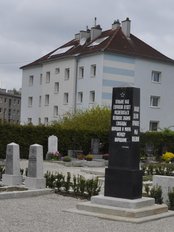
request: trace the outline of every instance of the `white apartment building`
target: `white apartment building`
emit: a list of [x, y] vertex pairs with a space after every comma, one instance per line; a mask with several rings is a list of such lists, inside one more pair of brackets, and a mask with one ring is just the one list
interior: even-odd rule
[[174, 60], [170, 59], [139, 39], [130, 32], [131, 22], [128, 18], [120, 23], [118, 20], [113, 23], [111, 28], [105, 31], [99, 25], [95, 25], [91, 29], [87, 29], [76, 34], [74, 39], [37, 60], [22, 67], [23, 72], [22, 83], [21, 124], [33, 123], [34, 125], [41, 124], [48, 124], [59, 119], [68, 112], [75, 112], [79, 109], [86, 109], [97, 105], [111, 107], [112, 91], [113, 87], [130, 86], [139, 87], [141, 90], [141, 114], [141, 131], [154, 130], [168, 128], [174, 129], [174, 102], [173, 98], [174, 78]]

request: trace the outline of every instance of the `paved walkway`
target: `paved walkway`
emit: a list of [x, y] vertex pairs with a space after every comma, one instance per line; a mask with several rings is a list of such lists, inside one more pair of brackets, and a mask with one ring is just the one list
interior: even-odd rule
[[[141, 224], [134, 224], [100, 219], [93, 217], [86, 216], [64, 212], [64, 210], [75, 207], [77, 203], [81, 201], [81, 200], [68, 197], [64, 197], [56, 194], [46, 195], [37, 197], [18, 199], [12, 199], [4, 200], [0, 201], [0, 231], [3, 232], [136, 232], [147, 232], [151, 231], [156, 232], [174, 232], [174, 222], [173, 218], [167, 218], [160, 220], [145, 223]], [[57, 170], [57, 168], [63, 172], [63, 170], [66, 172], [71, 170], [72, 173], [81, 173], [79, 168], [66, 168], [61, 165], [53, 164], [46, 162], [44, 164], [44, 169], [52, 171]], [[22, 161], [23, 168], [27, 164], [26, 161]]]

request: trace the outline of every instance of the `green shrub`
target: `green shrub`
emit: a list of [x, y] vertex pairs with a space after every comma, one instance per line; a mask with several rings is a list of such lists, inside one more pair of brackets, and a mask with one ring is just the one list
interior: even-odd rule
[[173, 176], [174, 174], [174, 165], [172, 162], [171, 164], [167, 163], [154, 163], [152, 164], [143, 164], [142, 163], [141, 168], [143, 172], [143, 175], [148, 176], [156, 175], [160, 175]]
[[174, 210], [174, 187], [171, 192], [171, 189], [168, 193], [168, 197], [169, 201], [168, 206], [170, 210]]
[[89, 154], [85, 156], [85, 160], [90, 161], [92, 161], [94, 156], [91, 154]]
[[77, 157], [78, 160], [84, 160], [85, 159], [85, 155], [83, 154], [78, 154]]
[[160, 186], [156, 185], [158, 186], [153, 186], [150, 191], [150, 195], [149, 196], [155, 199], [155, 203], [158, 204], [162, 204], [163, 202], [162, 194], [162, 190]]
[[71, 162], [71, 157], [67, 156], [65, 156], [61, 159], [65, 162]]
[[71, 174], [68, 172], [66, 176], [61, 173], [56, 173], [54, 174], [50, 172], [47, 172], [45, 175], [47, 187], [55, 189], [55, 192], [60, 193], [72, 194], [73, 192], [74, 196], [77, 196], [84, 197], [89, 199], [91, 196], [96, 195], [100, 192], [101, 186], [99, 182], [98, 178], [92, 179], [86, 179], [82, 176], [80, 175], [76, 176], [74, 175], [72, 181], [71, 178]]
[[64, 184], [63, 182], [64, 191], [68, 193], [70, 189], [72, 184], [71, 183], [71, 176], [70, 172], [67, 172], [67, 175], [65, 179], [64, 177]]
[[56, 173], [55, 178], [53, 184], [54, 187], [56, 191], [60, 192], [62, 187], [66, 184], [64, 184], [65, 182], [65, 176], [61, 173]]
[[46, 187], [51, 188], [53, 189], [54, 187], [54, 182], [56, 178], [54, 174], [48, 171], [47, 171], [44, 176], [46, 180]]
[[48, 161], [49, 160], [60, 160], [61, 159], [61, 155], [58, 151], [56, 152], [51, 152], [47, 153], [46, 157]]
[[90, 198], [92, 197], [90, 196], [98, 195], [101, 189], [101, 187], [99, 183], [99, 179], [97, 178], [93, 179], [86, 180], [86, 191], [89, 199]]

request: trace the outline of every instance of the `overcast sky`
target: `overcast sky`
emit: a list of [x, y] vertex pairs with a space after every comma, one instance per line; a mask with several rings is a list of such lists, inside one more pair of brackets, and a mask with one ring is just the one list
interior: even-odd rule
[[74, 34], [86, 28], [86, 26], [90, 27], [94, 25], [94, 17], [97, 17], [97, 23], [105, 30], [109, 29], [114, 20], [118, 19], [121, 21], [129, 17], [131, 21], [131, 33], [138, 37], [170, 58], [174, 59], [174, 0], [108, 0], [104, 1], [100, 0], [0, 0], [0, 88], [12, 89], [14, 88], [19, 89], [22, 85], [22, 71], [18, 68], [21, 66], [35, 60], [48, 52], [60, 46], [66, 42], [74, 38]]

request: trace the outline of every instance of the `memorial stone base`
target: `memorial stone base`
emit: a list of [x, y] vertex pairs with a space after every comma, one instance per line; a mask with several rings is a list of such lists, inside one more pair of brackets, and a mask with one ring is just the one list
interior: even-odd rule
[[141, 198], [142, 194], [142, 171], [138, 170], [129, 170], [117, 168], [106, 168], [105, 171], [105, 196], [115, 197], [119, 198], [134, 199]]
[[25, 186], [29, 189], [42, 189], [46, 188], [46, 179], [44, 178], [38, 178], [26, 177], [25, 180]]
[[19, 175], [15, 175], [3, 174], [2, 177], [2, 184], [5, 185], [11, 186], [22, 185], [22, 178], [21, 174], [19, 177]]
[[166, 217], [174, 216], [174, 212], [172, 211], [168, 211], [168, 207], [164, 204], [160, 205], [156, 205], [153, 198], [146, 198], [134, 199], [134, 200], [111, 197], [101, 195], [92, 197], [90, 202], [85, 202], [76, 204], [76, 209], [71, 209], [67, 211], [69, 212], [76, 213], [84, 215], [93, 216], [105, 219], [121, 221], [137, 223], [142, 223], [142, 222], [155, 220]]

